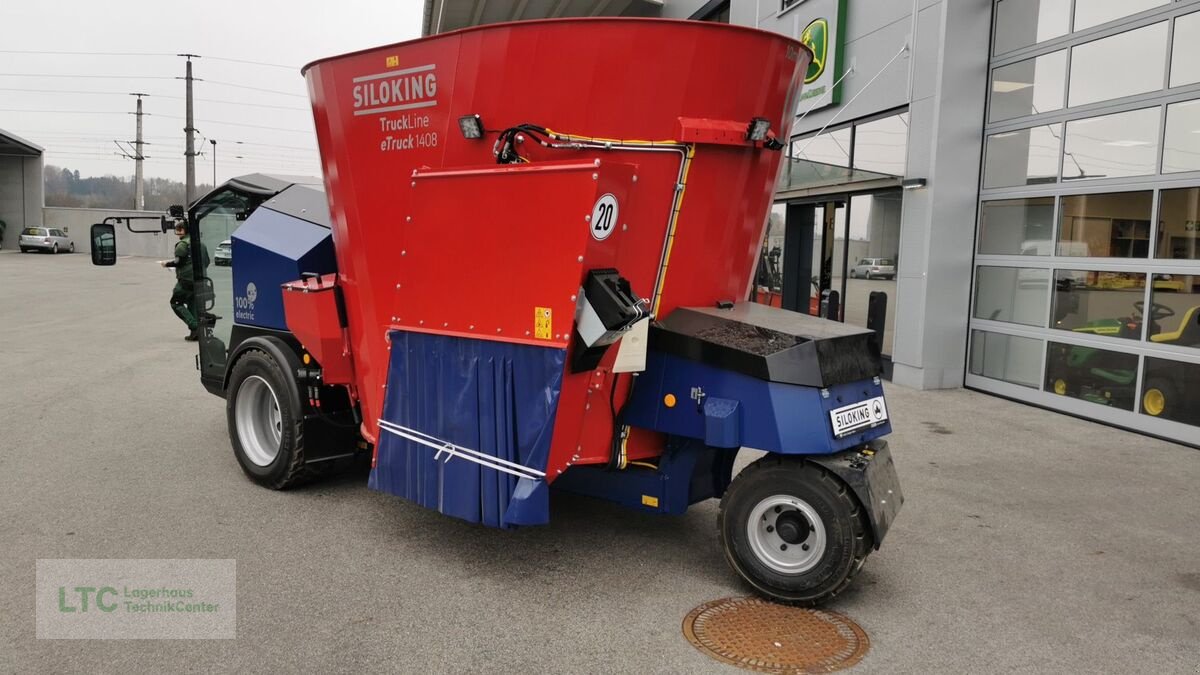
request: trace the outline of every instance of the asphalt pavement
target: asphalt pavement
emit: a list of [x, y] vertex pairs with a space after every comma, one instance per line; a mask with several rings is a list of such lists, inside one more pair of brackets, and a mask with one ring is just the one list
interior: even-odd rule
[[[223, 402], [201, 388], [186, 330], [168, 309], [172, 276], [147, 259], [122, 258], [116, 267], [93, 268], [85, 255], [27, 255], [0, 251], [0, 515], [0, 672], [299, 671], [502, 672], [738, 672], [701, 654], [681, 636], [681, 621], [693, 607], [715, 599], [747, 594], [723, 559], [715, 534], [716, 503], [703, 503], [680, 517], [655, 517], [578, 497], [554, 497], [551, 525], [508, 533], [467, 525], [368, 489], [362, 470], [291, 492], [271, 492], [245, 479], [229, 447]], [[858, 622], [870, 637], [871, 649], [853, 673], [1108, 672], [1197, 673], [1200, 658], [1200, 451], [969, 391], [924, 392], [887, 388], [895, 429], [890, 439], [907, 500], [897, 523], [849, 591], [830, 605]], [[36, 640], [34, 618], [35, 560], [42, 558], [232, 558], [237, 560], [237, 639], [205, 641]]]

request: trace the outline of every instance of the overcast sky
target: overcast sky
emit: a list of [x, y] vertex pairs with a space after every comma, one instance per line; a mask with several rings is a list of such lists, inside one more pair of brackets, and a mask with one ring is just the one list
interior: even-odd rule
[[[188, 52], [202, 55], [193, 64], [194, 77], [208, 81], [195, 83], [197, 142], [197, 182], [212, 182], [212, 140], [216, 140], [217, 181], [256, 171], [319, 175], [318, 155], [306, 89], [298, 68], [315, 59], [419, 37], [423, 4], [420, 0], [211, 0], [199, 3], [141, 0], [38, 2], [31, 0], [4, 0], [0, 5], [0, 25], [5, 28], [0, 47], [0, 128], [46, 148], [45, 163], [79, 170], [81, 175], [133, 175], [134, 162], [118, 156], [114, 140], [131, 141], [135, 135], [134, 100], [128, 92], [145, 92], [144, 116], [145, 175], [184, 179], [184, 81], [184, 60], [173, 54]], [[71, 52], [151, 54], [132, 56], [42, 54], [28, 52]], [[285, 65], [275, 67], [225, 61], [217, 58]]]

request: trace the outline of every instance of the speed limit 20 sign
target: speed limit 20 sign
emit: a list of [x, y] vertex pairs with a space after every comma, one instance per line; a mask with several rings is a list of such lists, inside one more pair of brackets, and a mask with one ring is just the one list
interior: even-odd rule
[[598, 241], [602, 241], [608, 238], [615, 229], [619, 214], [619, 207], [616, 197], [611, 193], [606, 193], [598, 199], [594, 206], [589, 222], [591, 236]]

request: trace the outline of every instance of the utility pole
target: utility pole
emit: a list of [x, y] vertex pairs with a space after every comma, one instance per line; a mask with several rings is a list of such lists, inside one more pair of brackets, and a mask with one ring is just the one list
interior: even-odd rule
[[213, 158], [212, 157], [213, 165], [213, 175], [212, 188], [215, 189], [217, 185], [217, 158], [216, 151], [217, 141], [214, 139], [209, 139], [212, 146]]
[[193, 93], [192, 58], [199, 58], [199, 55], [184, 53], [177, 55], [186, 58], [186, 106], [185, 121], [186, 147], [185, 151], [186, 165], [186, 203], [185, 208], [189, 208], [195, 197], [195, 160], [196, 154], [194, 144], [194, 137], [195, 133], [193, 113]]
[[135, 210], [144, 210], [145, 203], [144, 198], [143, 165], [144, 156], [143, 149], [143, 117], [142, 99], [149, 94], [141, 93], [130, 93], [136, 97], [136, 135], [134, 143], [135, 153], [134, 157], [135, 163]]

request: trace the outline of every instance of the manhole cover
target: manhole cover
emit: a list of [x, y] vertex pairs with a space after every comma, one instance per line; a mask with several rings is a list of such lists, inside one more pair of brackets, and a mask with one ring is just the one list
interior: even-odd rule
[[869, 640], [862, 628], [848, 618], [834, 612], [779, 605], [754, 597], [724, 599], [701, 605], [688, 614], [683, 623], [683, 631], [688, 640], [700, 650], [721, 661], [750, 670], [772, 673], [824, 673], [846, 669], [862, 659], [869, 647]]

